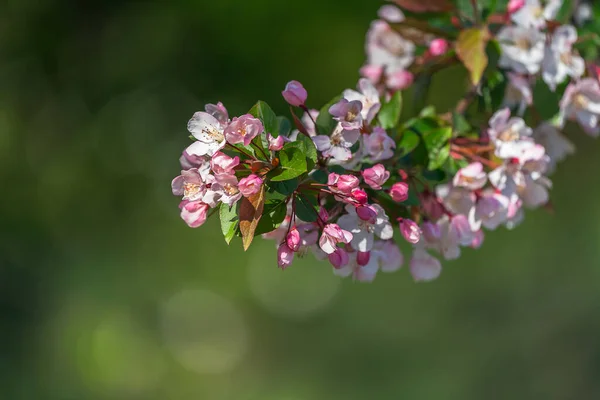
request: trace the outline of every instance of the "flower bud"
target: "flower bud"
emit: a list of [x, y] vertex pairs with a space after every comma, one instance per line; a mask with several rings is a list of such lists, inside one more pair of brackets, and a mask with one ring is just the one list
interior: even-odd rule
[[300, 234], [296, 226], [293, 226], [286, 237], [286, 243], [287, 245], [292, 251], [297, 252], [300, 246], [301, 242]]
[[403, 182], [398, 182], [393, 185], [390, 191], [390, 195], [394, 201], [399, 202], [403, 202], [407, 200], [408, 199], [409, 187], [407, 183]]
[[282, 149], [284, 145], [284, 136], [272, 137], [270, 133], [268, 136], [269, 148], [269, 150], [274, 151], [278, 151]]
[[419, 243], [421, 235], [421, 231], [418, 225], [413, 221], [409, 219], [405, 219], [399, 218], [398, 220], [400, 224], [400, 230], [402, 235], [408, 243], [414, 244]]
[[288, 104], [296, 107], [300, 107], [304, 106], [308, 96], [307, 92], [301, 83], [297, 81], [290, 81], [286, 86], [285, 90], [281, 93]]
[[357, 254], [357, 264], [360, 266], [364, 266], [368, 264], [370, 260], [371, 253], [370, 251], [364, 252], [360, 252], [360, 250]]
[[347, 265], [349, 261], [349, 257], [345, 249], [340, 248], [336, 248], [336, 250], [332, 253], [328, 255], [328, 258], [331, 264], [332, 264], [334, 268], [338, 269], [342, 268]]
[[359, 186], [359, 179], [352, 175], [340, 175], [337, 184], [337, 189], [341, 192], [345, 194], [349, 194], [355, 189]]
[[356, 207], [356, 212], [359, 218], [364, 221], [367, 221], [374, 224], [377, 216], [377, 211], [374, 207], [370, 206], [358, 206], [360, 207]]
[[448, 51], [449, 46], [448, 42], [444, 39], [439, 38], [437, 39], [432, 40], [429, 46], [429, 51], [432, 56], [440, 56], [444, 54]]
[[406, 89], [412, 85], [414, 81], [414, 75], [409, 71], [404, 70], [400, 70], [390, 74], [387, 78], [387, 86], [392, 90], [402, 90]]
[[388, 180], [390, 176], [390, 172], [386, 170], [382, 164], [377, 164], [372, 167], [364, 170], [361, 173], [366, 184], [370, 186], [373, 190], [381, 190], [384, 183]]
[[362, 205], [366, 204], [368, 201], [368, 197], [367, 193], [363, 190], [359, 189], [356, 189], [352, 191], [351, 195], [353, 199], [357, 202]]
[[507, 6], [507, 13], [512, 14], [516, 12], [522, 8], [525, 4], [525, 0], [510, 0]]
[[264, 181], [258, 176], [253, 174], [241, 179], [239, 182], [238, 188], [240, 192], [244, 197], [248, 197], [253, 195], [259, 192]]
[[285, 269], [291, 265], [294, 258], [294, 252], [288, 247], [286, 243], [282, 243], [278, 248], [277, 256], [278, 260], [278, 265], [280, 268]]

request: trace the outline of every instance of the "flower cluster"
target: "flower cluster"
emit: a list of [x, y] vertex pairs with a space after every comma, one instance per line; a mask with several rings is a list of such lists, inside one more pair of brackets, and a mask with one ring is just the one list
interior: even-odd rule
[[[440, 276], [443, 260], [456, 260], [464, 248], [480, 248], [486, 230], [516, 227], [524, 218], [524, 209], [549, 206], [550, 174], [565, 157], [574, 152], [574, 146], [560, 131], [568, 121], [575, 121], [591, 136], [600, 134], [600, 80], [592, 63], [585, 64], [587, 47], [578, 52], [578, 32], [568, 19], [583, 27], [586, 23], [585, 10], [576, 9], [573, 15], [561, 16], [563, 1], [511, 0], [505, 10], [480, 10], [474, 1], [470, 19], [447, 18], [452, 2], [442, 1], [416, 5], [405, 0], [381, 8], [366, 37], [366, 63], [360, 70], [362, 76], [355, 89], [348, 89], [318, 110], [307, 106], [308, 92], [300, 82], [290, 81], [282, 92], [293, 118], [277, 116], [266, 103], [260, 101], [246, 114], [231, 119], [223, 104], [209, 104], [189, 120], [188, 129], [194, 140], [181, 156], [182, 174], [172, 181], [173, 194], [181, 197], [181, 217], [191, 228], [202, 226], [214, 209], [219, 214], [222, 231], [227, 243], [239, 235], [246, 250], [257, 235], [276, 242], [278, 267], [284, 269], [309, 252], [330, 263], [336, 275], [366, 282], [373, 281], [379, 272], [393, 272], [403, 267], [405, 252], [410, 251], [409, 268], [415, 281], [430, 281]], [[463, 63], [472, 81], [454, 110], [438, 113], [431, 105], [402, 120], [403, 91], [421, 78], [429, 79], [439, 68]], [[547, 110], [536, 106], [541, 95], [557, 99]], [[423, 94], [418, 90], [413, 101], [418, 104]], [[421, 11], [427, 11], [426, 18], [418, 19]]]

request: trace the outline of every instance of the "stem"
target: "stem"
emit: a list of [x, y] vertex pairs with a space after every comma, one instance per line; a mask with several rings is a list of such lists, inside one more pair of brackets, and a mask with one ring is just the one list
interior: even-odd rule
[[251, 143], [252, 147], [253, 147], [261, 153], [266, 160], [269, 160], [270, 158], [265, 152], [263, 148], [252, 142]]
[[227, 143], [226, 146], [230, 148], [231, 150], [236, 151], [248, 157], [248, 158], [256, 160], [256, 157], [248, 153], [244, 150]]
[[477, 97], [478, 93], [478, 86], [474, 84], [458, 103], [454, 111], [459, 114], [464, 115], [468, 108]]
[[478, 7], [477, 0], [471, 0], [471, 4], [473, 9], [476, 24], [479, 25], [481, 22], [479, 11]]

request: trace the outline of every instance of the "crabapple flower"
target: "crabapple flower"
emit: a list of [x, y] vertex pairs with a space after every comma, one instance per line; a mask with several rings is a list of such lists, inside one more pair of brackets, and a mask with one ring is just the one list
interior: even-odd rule
[[406, 201], [409, 197], [409, 187], [407, 183], [403, 182], [398, 182], [394, 184], [393, 184], [390, 190], [390, 195], [394, 201], [398, 202], [399, 203]]
[[237, 156], [233, 157], [233, 158], [221, 152], [216, 152], [213, 156], [210, 162], [210, 166], [215, 175], [226, 174], [234, 174], [234, 168], [239, 165], [239, 157]]
[[531, 147], [535, 144], [531, 139], [532, 129], [527, 126], [522, 118], [516, 117], [511, 118], [509, 109], [505, 108], [495, 113], [490, 120], [488, 133], [491, 139], [494, 143], [496, 147], [495, 153], [497, 157], [504, 159], [514, 157], [518, 157], [524, 149]]
[[397, 7], [392, 5], [383, 5], [378, 11], [378, 16], [383, 20], [393, 23], [399, 23], [403, 21], [405, 17], [401, 10]]
[[285, 141], [285, 140], [284, 136], [279, 135], [281, 136], [274, 137], [270, 134], [269, 133], [267, 138], [269, 143], [269, 147], [268, 147], [270, 151], [278, 151], [282, 149], [284, 145]]
[[535, 29], [516, 26], [505, 26], [497, 33], [497, 39], [502, 49], [502, 54], [499, 63], [500, 67], [509, 69], [521, 74], [536, 74], [540, 69], [541, 63], [544, 57], [544, 35]]
[[335, 252], [338, 243], [347, 244], [353, 239], [352, 233], [348, 231], [343, 229], [337, 224], [327, 224], [324, 228], [321, 236], [319, 240], [319, 247], [327, 254], [331, 254]]
[[216, 203], [219, 201], [230, 206], [236, 203], [242, 196], [238, 186], [238, 181], [235, 175], [217, 175], [215, 178], [215, 183], [213, 183], [203, 200], [210, 204], [212, 207], [216, 207]]
[[[358, 252], [352, 252], [350, 253], [346, 253], [348, 256], [348, 263], [344, 266], [342, 268], [334, 269], [334, 275], [342, 277], [347, 277], [352, 276], [355, 281], [366, 283], [373, 282], [379, 269], [377, 257], [374, 257], [373, 254], [369, 254], [368, 261], [364, 257], [361, 259]], [[365, 264], [364, 261], [367, 261]]]
[[172, 182], [172, 193], [177, 196], [183, 196], [183, 199], [191, 202], [202, 200], [207, 190], [207, 185], [210, 181], [202, 177], [197, 168], [191, 168], [193, 169], [181, 171], [181, 175], [175, 178]]
[[382, 207], [377, 204], [366, 206], [372, 212], [357, 214], [357, 209], [351, 205], [346, 206], [347, 213], [339, 218], [338, 223], [341, 228], [351, 232], [352, 236], [351, 244], [352, 248], [358, 251], [365, 252], [370, 251], [373, 246], [375, 235], [383, 240], [388, 240], [392, 238], [393, 234], [393, 228], [388, 217]]
[[544, 56], [542, 63], [542, 77], [552, 91], [556, 90], [557, 85], [561, 84], [569, 77], [577, 79], [581, 77], [585, 71], [585, 62], [581, 57], [573, 53], [572, 46], [577, 41], [577, 33], [574, 27], [569, 25], [563, 25], [554, 31], [551, 44], [546, 46]]
[[[539, 29], [546, 27], [546, 21], [555, 19], [564, 0], [549, 0], [544, 8], [538, 0], [525, 0], [522, 5], [518, 4], [521, 2], [513, 2], [509, 3], [509, 11], [512, 21], [516, 24], [525, 27]], [[510, 11], [511, 7], [514, 11]]]
[[394, 72], [387, 75], [386, 84], [389, 89], [393, 91], [402, 90], [406, 89], [412, 85], [414, 81], [414, 75], [410, 71], [404, 70], [399, 70]]
[[226, 128], [224, 133], [228, 143], [233, 144], [243, 143], [244, 146], [248, 146], [253, 139], [264, 131], [264, 128], [261, 121], [251, 115], [247, 114], [237, 118], [234, 118], [227, 128]]
[[507, 72], [508, 82], [503, 102], [503, 107], [508, 107], [510, 108], [517, 107], [517, 115], [521, 116], [524, 114], [527, 107], [533, 104], [533, 92], [530, 83], [526, 77], [512, 72]]
[[357, 100], [349, 101], [343, 97], [339, 102], [333, 105], [329, 108], [329, 112], [336, 120], [340, 122], [343, 129], [348, 130], [353, 130], [360, 129], [363, 123], [361, 114], [363, 105], [361, 101]]
[[373, 22], [367, 36], [366, 44], [367, 64], [371, 65], [380, 66], [388, 73], [392, 73], [400, 70], [404, 70], [412, 64], [414, 60], [415, 44], [404, 38], [398, 33], [387, 23], [381, 19]]
[[357, 141], [361, 133], [357, 130], [345, 130], [341, 128], [341, 125], [338, 126], [331, 136], [319, 135], [312, 138], [317, 149], [322, 153], [324, 157], [329, 157], [339, 161], [348, 161], [352, 156], [350, 149]]
[[421, 237], [421, 231], [418, 225], [414, 221], [407, 219], [399, 218], [398, 221], [400, 225], [400, 231], [405, 240], [410, 243], [416, 244], [420, 241]]
[[393, 157], [396, 145], [393, 139], [389, 137], [384, 129], [380, 127], [375, 127], [370, 135], [363, 135], [363, 144], [365, 153], [369, 156], [370, 160], [374, 162], [383, 161]]
[[263, 179], [258, 176], [254, 174], [253, 174], [241, 179], [238, 185], [238, 189], [244, 197], [249, 197], [259, 192], [261, 189], [263, 183]]
[[561, 116], [564, 118], [577, 121], [586, 133], [594, 137], [600, 136], [600, 127], [599, 123], [600, 111], [600, 81], [590, 78], [585, 78], [575, 83], [571, 83], [566, 89], [560, 104]]
[[207, 212], [210, 206], [200, 201], [192, 201], [192, 202], [184, 200], [180, 205], [181, 211], [181, 217], [186, 224], [191, 228], [195, 228], [199, 227], [204, 224], [207, 218]]
[[429, 53], [433, 56], [439, 56], [444, 54], [448, 51], [449, 47], [449, 46], [448, 42], [444, 39], [439, 38], [432, 40], [430, 44], [429, 45]]
[[508, 220], [508, 215], [510, 202], [509, 198], [492, 189], [486, 189], [481, 195], [477, 202], [475, 209], [475, 219], [486, 228], [493, 231]]
[[456, 187], [463, 187], [470, 190], [477, 190], [482, 188], [486, 184], [487, 180], [487, 175], [482, 164], [478, 162], [474, 162], [463, 168], [458, 171], [453, 179], [453, 185]]
[[536, 143], [541, 144], [545, 149], [545, 151], [549, 159], [548, 166], [548, 173], [552, 172], [555, 170], [557, 163], [561, 162], [568, 156], [574, 154], [575, 150], [575, 145], [571, 142], [563, 135], [561, 133], [557, 127], [547, 122], [546, 121], [533, 130], [533, 137]]
[[300, 82], [296, 81], [290, 81], [286, 86], [286, 87], [282, 94], [287, 103], [291, 105], [296, 107], [300, 107], [304, 106], [308, 95], [306, 90]]
[[196, 156], [211, 156], [225, 146], [226, 142], [224, 131], [225, 127], [213, 116], [205, 112], [196, 112], [188, 123], [187, 127], [189, 132], [198, 140], [187, 148], [186, 151], [189, 155]]
[[328, 186], [334, 193], [338, 193], [346, 195], [351, 195], [352, 191], [358, 188], [360, 182], [358, 178], [352, 175], [339, 175], [332, 172], [328, 177]]
[[216, 104], [207, 104], [205, 107], [205, 111], [209, 114], [216, 118], [224, 127], [229, 123], [229, 117], [228, 112], [224, 105], [220, 101]]
[[404, 257], [399, 248], [394, 242], [393, 240], [377, 240], [374, 244], [371, 253], [372, 256], [378, 261], [379, 267], [383, 272], [390, 273], [394, 272], [400, 269], [404, 261]]
[[381, 107], [379, 93], [370, 80], [363, 78], [359, 80], [357, 87], [358, 91], [350, 89], [345, 90], [343, 93], [343, 98], [350, 102], [357, 101], [361, 102], [362, 106], [361, 113], [362, 118], [368, 123], [372, 122], [379, 111]]
[[381, 190], [384, 183], [388, 180], [390, 176], [390, 172], [386, 170], [382, 164], [377, 164], [372, 167], [365, 169], [361, 173], [366, 184], [370, 186], [373, 190]]
[[293, 261], [294, 257], [294, 251], [291, 250], [285, 242], [279, 245], [277, 252], [277, 256], [278, 266], [283, 269], [285, 269], [291, 265]]
[[434, 280], [440, 276], [442, 268], [440, 261], [436, 258], [432, 256], [423, 249], [418, 248], [414, 250], [410, 263], [410, 272], [416, 282], [426, 282]]

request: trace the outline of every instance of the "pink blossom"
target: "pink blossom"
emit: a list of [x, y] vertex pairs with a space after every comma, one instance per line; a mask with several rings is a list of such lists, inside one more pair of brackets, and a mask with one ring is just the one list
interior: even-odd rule
[[432, 56], [440, 56], [444, 54], [448, 51], [449, 46], [448, 42], [445, 39], [439, 38], [432, 40], [430, 44], [429, 45], [429, 51]]
[[193, 168], [193, 169], [181, 171], [181, 175], [172, 180], [172, 193], [177, 196], [183, 196], [183, 200], [194, 201], [201, 200], [207, 189], [206, 185], [197, 168]]
[[247, 114], [237, 118], [234, 118], [228, 127], [226, 128], [224, 133], [227, 140], [230, 144], [235, 144], [242, 143], [247, 147], [253, 139], [264, 131], [264, 128], [261, 121], [249, 114]]
[[258, 176], [254, 174], [253, 174], [241, 179], [239, 182], [238, 188], [244, 197], [249, 197], [259, 192], [263, 183], [263, 179]]
[[375, 65], [366, 65], [360, 68], [360, 75], [366, 78], [371, 82], [376, 85], [380, 80], [384, 71], [383, 72], [383, 67]]
[[373, 162], [383, 161], [393, 157], [396, 145], [393, 139], [388, 136], [385, 130], [380, 127], [375, 127], [370, 135], [363, 135], [364, 141], [364, 148], [366, 155], [368, 155]]
[[380, 269], [384, 272], [389, 273], [394, 272], [401, 268], [404, 261], [404, 257], [399, 248], [394, 242], [393, 240], [389, 240], [381, 241], [381, 240], [374, 243], [371, 253], [371, 257], [375, 257], [377, 259]]
[[361, 173], [366, 184], [370, 186], [373, 190], [381, 190], [384, 183], [388, 180], [390, 176], [390, 172], [386, 170], [382, 164], [377, 164], [372, 167], [365, 169]]
[[362, 218], [366, 215], [361, 215], [365, 208], [356, 208], [350, 205], [345, 206], [348, 214], [342, 216], [337, 220], [340, 227], [351, 232], [352, 236], [351, 245], [355, 250], [365, 252], [371, 250], [376, 236], [383, 240], [390, 240], [393, 236], [393, 228], [388, 217], [382, 207], [377, 204], [374, 204], [368, 207], [377, 213], [366, 220]]
[[319, 245], [322, 250], [327, 254], [332, 254], [336, 249], [338, 243], [348, 244], [352, 240], [353, 236], [350, 232], [342, 229], [336, 224], [327, 224], [324, 228], [321, 236], [319, 240]]
[[229, 119], [228, 112], [224, 105], [220, 101], [216, 104], [205, 104], [205, 111], [214, 117], [224, 126], [228, 125]]
[[398, 23], [402, 22], [405, 18], [404, 14], [398, 7], [391, 5], [383, 5], [378, 11], [378, 15], [380, 19], [386, 20], [393, 23]]
[[421, 231], [418, 225], [414, 221], [407, 219], [399, 218], [398, 221], [400, 225], [400, 230], [402, 235], [406, 241], [410, 243], [415, 244], [419, 242], [421, 237]]
[[407, 200], [409, 196], [409, 185], [405, 182], [396, 182], [398, 183], [393, 184], [390, 190], [390, 195], [394, 201], [399, 202], [403, 202]]
[[343, 92], [343, 97], [350, 102], [355, 101], [360, 101], [362, 105], [361, 117], [369, 124], [373, 121], [380, 109], [381, 105], [379, 93], [373, 84], [369, 79], [361, 78], [358, 83], [358, 91], [348, 89]]
[[212, 207], [216, 207], [216, 203], [220, 201], [230, 206], [236, 203], [243, 196], [238, 187], [238, 181], [235, 175], [217, 175], [215, 178], [216, 181], [212, 185], [206, 196], [202, 199]]
[[292, 80], [287, 84], [285, 90], [281, 93], [288, 104], [296, 107], [300, 107], [304, 106], [308, 95], [306, 90], [300, 82]]
[[388, 74], [386, 82], [387, 87], [391, 90], [403, 90], [408, 88], [413, 85], [414, 79], [414, 74], [407, 70], [399, 70], [392, 73]]
[[184, 170], [188, 170], [194, 168], [198, 168], [203, 165], [207, 163], [207, 157], [194, 155], [190, 155], [187, 151], [184, 150], [180, 159], [181, 168]]
[[234, 174], [234, 168], [239, 165], [239, 157], [237, 156], [233, 157], [233, 158], [220, 151], [214, 154], [210, 162], [211, 167], [213, 171], [216, 175], [223, 174]]
[[477, 230], [479, 231], [475, 232], [475, 235], [472, 242], [471, 241], [470, 247], [475, 248], [473, 249], [478, 249], [482, 246], [484, 239], [484, 234], [483, 230]]
[[586, 133], [594, 137], [600, 136], [600, 83], [597, 79], [589, 78], [584, 78], [577, 82], [569, 84], [566, 89], [560, 104], [560, 108], [561, 116], [569, 120], [577, 121]]
[[351, 194], [351, 198], [357, 203], [363, 205], [367, 203], [368, 201], [368, 196], [367, 194], [364, 190], [360, 189], [354, 189]]
[[482, 164], [478, 162], [474, 162], [463, 168], [458, 171], [455, 176], [453, 180], [453, 185], [457, 187], [463, 187], [470, 190], [477, 190], [482, 188], [486, 184], [487, 180], [487, 175]]
[[441, 262], [422, 249], [414, 249], [413, 256], [410, 262], [410, 272], [416, 282], [424, 282], [431, 281], [439, 277], [442, 269]]
[[290, 230], [286, 237], [286, 241], [287, 245], [291, 250], [295, 252], [299, 249], [301, 242], [300, 232], [298, 230], [296, 226], [295, 226], [290, 229]]
[[458, 241], [461, 245], [466, 246], [470, 245], [473, 241], [475, 239], [475, 235], [471, 228], [471, 224], [466, 216], [461, 214], [457, 214], [451, 218], [451, 228], [455, 234]]
[[340, 175], [336, 185], [339, 192], [346, 194], [351, 194], [352, 191], [358, 187], [360, 182], [358, 178], [352, 175]]
[[278, 265], [280, 268], [285, 269], [291, 265], [293, 261], [294, 257], [294, 252], [290, 249], [286, 243], [283, 243], [279, 245], [277, 253]]
[[510, 0], [507, 6], [507, 12], [510, 14], [514, 13], [520, 9], [525, 5], [525, 0]]
[[347, 161], [351, 159], [352, 153], [350, 149], [358, 140], [360, 136], [360, 130], [344, 130], [339, 124], [338, 127], [330, 136], [324, 135], [319, 135], [312, 137], [312, 139], [317, 149], [322, 153], [324, 157], [330, 157], [338, 161]]
[[332, 253], [328, 254], [328, 259], [335, 269], [340, 269], [348, 265], [349, 261], [349, 257], [347, 251], [341, 248], [336, 247]]
[[363, 121], [361, 113], [363, 105], [360, 101], [356, 100], [352, 101], [342, 98], [339, 102], [333, 105], [329, 108], [329, 112], [334, 118], [336, 120], [340, 122], [342, 127], [347, 130], [361, 129]]
[[284, 136], [279, 135], [281, 136], [274, 137], [270, 134], [268, 134], [267, 139], [268, 137], [269, 146], [269, 150], [274, 151], [278, 151], [282, 149], [284, 145], [285, 140]]
[[188, 130], [197, 140], [185, 150], [189, 155], [196, 156], [211, 156], [216, 152], [225, 146], [226, 142], [224, 132], [224, 125], [219, 122], [215, 117], [205, 112], [196, 112], [189, 121], [187, 126]]
[[199, 227], [204, 224], [207, 218], [207, 212], [210, 206], [200, 201], [184, 201], [180, 204], [181, 212], [181, 217], [186, 223], [189, 227], [194, 228]]

